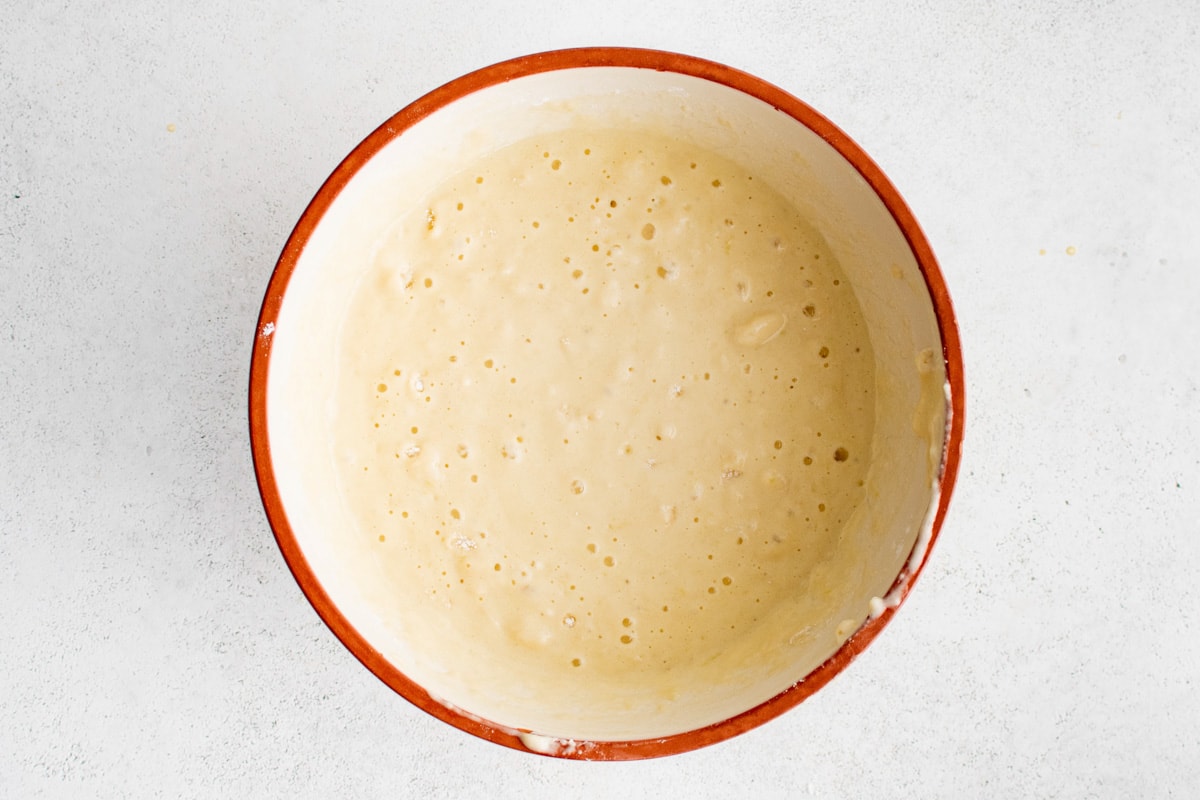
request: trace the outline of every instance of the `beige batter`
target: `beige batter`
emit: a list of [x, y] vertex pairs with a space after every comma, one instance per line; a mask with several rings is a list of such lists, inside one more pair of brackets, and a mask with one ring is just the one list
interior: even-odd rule
[[839, 528], [862, 499], [874, 417], [874, 361], [855, 295], [822, 240], [766, 182], [718, 156], [660, 137], [608, 131], [573, 131], [515, 144], [475, 164], [429, 196], [381, 242], [344, 325], [335, 400], [334, 451], [342, 495], [390, 575], [393, 592], [374, 601], [403, 635], [417, 638], [449, 683], [621, 710], [651, 708], [704, 681], [733, 678], [773, 664], [833, 593], [824, 576], [837, 574]]

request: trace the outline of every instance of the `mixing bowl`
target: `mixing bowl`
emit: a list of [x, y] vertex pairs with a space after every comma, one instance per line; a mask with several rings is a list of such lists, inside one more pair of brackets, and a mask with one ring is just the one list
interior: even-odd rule
[[921, 571], [946, 513], [958, 463], [964, 408], [961, 353], [951, 302], [930, 246], [896, 189], [856, 144], [811, 107], [761, 79], [699, 58], [646, 50], [591, 48], [524, 56], [460, 77], [401, 110], [356, 147], [320, 188], [286, 243], [267, 289], [255, 337], [250, 380], [251, 440], [263, 505], [287, 564], [317, 613], [364, 666], [416, 706], [458, 728], [502, 745], [570, 759], [633, 759], [683, 752], [734, 736], [790, 709], [842, 671], [885, 626]]

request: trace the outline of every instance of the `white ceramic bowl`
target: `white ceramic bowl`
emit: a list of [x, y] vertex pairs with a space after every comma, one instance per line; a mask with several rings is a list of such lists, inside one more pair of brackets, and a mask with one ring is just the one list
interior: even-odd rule
[[[531, 55], [483, 69], [445, 85], [396, 114], [354, 150], [320, 189], [286, 244], [266, 293], [255, 339], [250, 388], [251, 433], [258, 480], [268, 516], [288, 565], [317, 612], [350, 650], [383, 681], [427, 712], [471, 733], [505, 745], [566, 757], [597, 759], [636, 759], [690, 750], [735, 735], [790, 709], [837, 674], [879, 633], [918, 575], [945, 514], [956, 471], [963, 426], [962, 362], [953, 311], [931, 249], [901, 197], [874, 163], [838, 128], [796, 98], [745, 73], [700, 59], [652, 51], [599, 48]], [[329, 390], [337, 365], [336, 339], [351, 292], [384, 231], [410, 204], [475, 158], [526, 137], [580, 126], [667, 131], [682, 141], [717, 153], [768, 179], [818, 229], [846, 272], [864, 314], [876, 360], [875, 432], [870, 462], [869, 498], [843, 531], [843, 542], [857, 554], [857, 568], [840, 576], [832, 609], [778, 667], [751, 680], [699, 687], [649, 711], [635, 703], [617, 720], [558, 702], [505, 701], [456, 682], [422, 657], [422, 641], [405, 640], [370, 601], [388, 589], [353, 535], [353, 523], [333, 487], [338, 483], [326, 454]]]

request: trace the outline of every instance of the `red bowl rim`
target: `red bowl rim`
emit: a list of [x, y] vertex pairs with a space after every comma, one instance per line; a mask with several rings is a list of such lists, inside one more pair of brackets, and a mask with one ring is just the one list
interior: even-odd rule
[[913, 569], [903, 571], [892, 588], [896, 600], [852, 635], [831, 657], [796, 684], [748, 711], [705, 727], [665, 737], [630, 741], [589, 742], [550, 748], [546, 755], [589, 760], [633, 760], [684, 753], [725, 740], [777, 718], [817, 691], [850, 664], [885, 627], [922, 570], [945, 518], [959, 465], [965, 406], [961, 345], [950, 297], [932, 250], [910, 209], [879, 167], [847, 135], [809, 105], [777, 87], [740, 70], [700, 58], [663, 51], [615, 47], [589, 47], [531, 54], [489, 66], [451, 81], [402, 109], [362, 141], [337, 167], [312, 199], [286, 242], [267, 287], [258, 320], [251, 361], [249, 388], [250, 439], [257, 481], [266, 515], [282, 554], [298, 585], [323, 621], [358, 660], [388, 686], [427, 713], [472, 735], [528, 753], [517, 730], [485, 721], [439, 701], [386, 660], [345, 618], [325, 591], [305, 557], [288, 520], [274, 475], [267, 423], [268, 375], [274, 326], [292, 273], [310, 236], [336, 197], [364, 164], [382, 148], [424, 117], [471, 93], [521, 77], [557, 70], [590, 67], [622, 67], [667, 71], [716, 82], [762, 100], [805, 125], [838, 151], [861, 175], [881, 199], [909, 243], [929, 291], [942, 341], [949, 396], [948, 430], [939, 482], [938, 504], [927, 546]]

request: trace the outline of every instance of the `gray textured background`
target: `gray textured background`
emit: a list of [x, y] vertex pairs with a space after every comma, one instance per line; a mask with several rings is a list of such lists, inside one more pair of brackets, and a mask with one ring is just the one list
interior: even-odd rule
[[[546, 2], [524, 4], [363, 2], [43, 3], [11, 0], [0, 7], [0, 742], [0, 797], [364, 797], [549, 796], [1086, 797], [1196, 797], [1200, 787], [1200, 356], [1200, 11], [1193, 2], [1032, 2], [973, 9], [959, 2], [884, 3]], [[805, 99], [849, 132], [882, 166], [910, 202], [938, 253], [960, 317], [968, 372], [967, 442], [958, 491], [928, 570], [891, 626], [848, 671], [795, 711], [740, 738], [679, 758], [616, 766], [555, 762], [485, 744], [418, 712], [359, 666], [308, 607], [275, 548], [256, 493], [245, 422], [247, 370], [258, 304], [283, 241], [319, 183], [360, 139], [404, 104], [461, 73], [521, 53], [582, 44], [623, 44], [686, 51], [751, 71]]]

